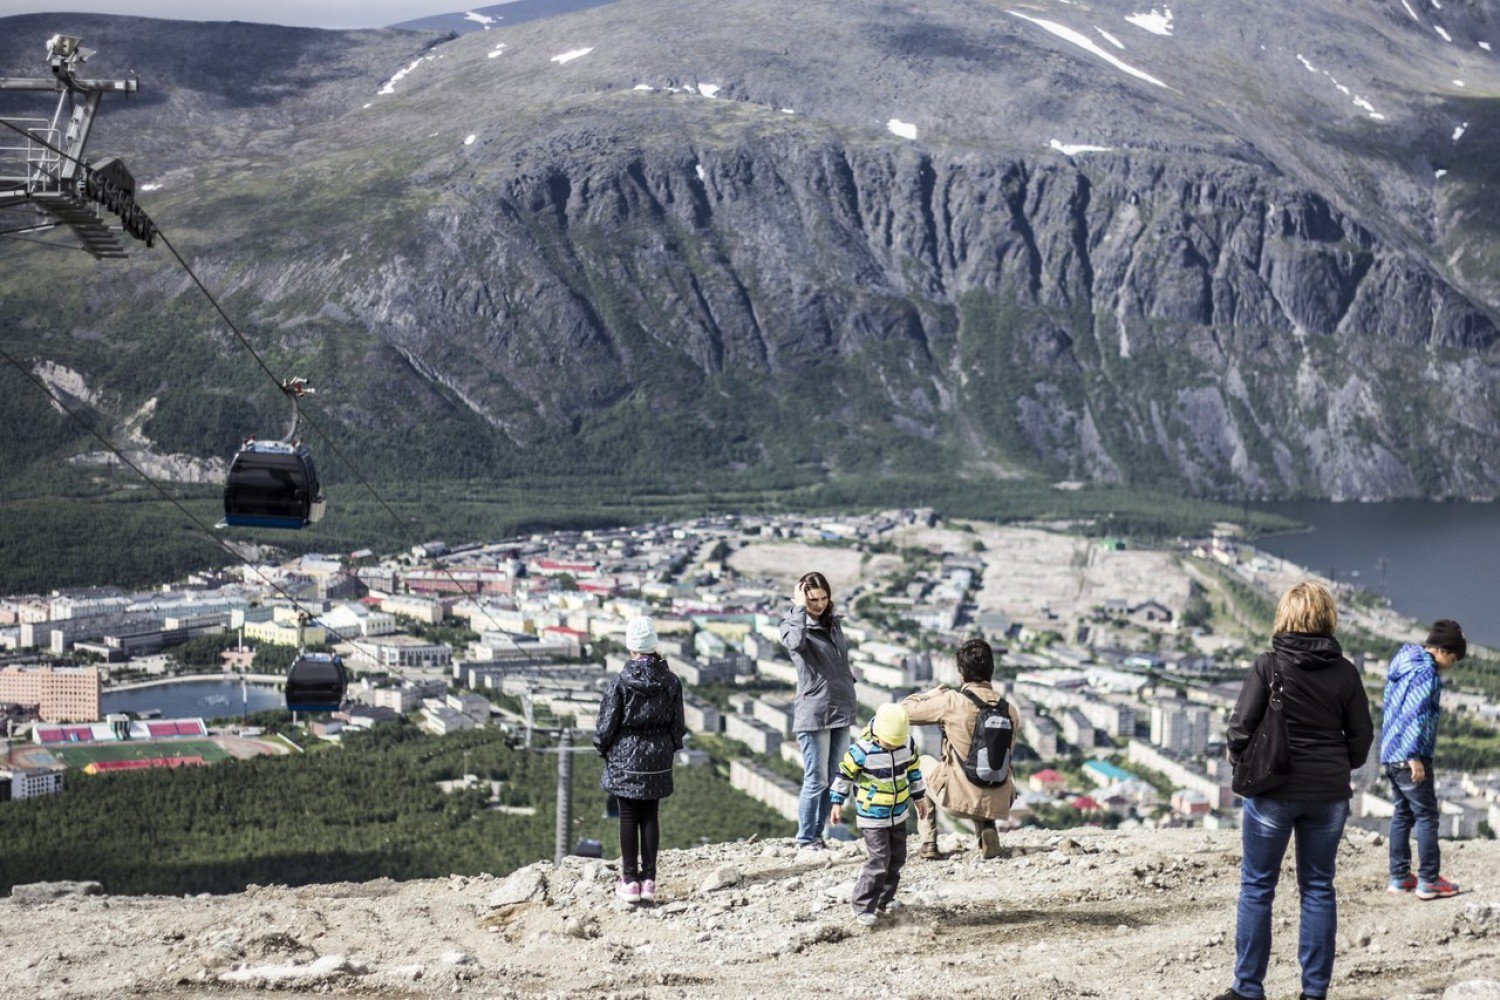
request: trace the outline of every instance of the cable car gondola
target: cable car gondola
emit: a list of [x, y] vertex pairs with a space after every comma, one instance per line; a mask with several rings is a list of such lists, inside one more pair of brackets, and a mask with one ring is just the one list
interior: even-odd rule
[[326, 505], [310, 451], [305, 445], [251, 440], [242, 445], [233, 459], [224, 491], [224, 523], [229, 526], [289, 529], [300, 529], [321, 519]]
[[341, 657], [335, 654], [302, 652], [294, 661], [288, 671], [285, 687], [286, 708], [293, 711], [318, 712], [332, 712], [337, 710], [343, 702], [347, 686], [347, 675]]
[[282, 441], [257, 441], [253, 438], [243, 443], [232, 461], [224, 492], [224, 526], [300, 529], [321, 519], [326, 505], [310, 450], [294, 438], [300, 417], [299, 398], [313, 391], [301, 377], [283, 381], [281, 386], [292, 406], [291, 426]]

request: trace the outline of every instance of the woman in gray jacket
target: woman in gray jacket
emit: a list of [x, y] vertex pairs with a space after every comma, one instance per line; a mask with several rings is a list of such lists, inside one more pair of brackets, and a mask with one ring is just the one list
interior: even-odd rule
[[847, 640], [834, 613], [830, 586], [822, 573], [810, 572], [800, 578], [794, 589], [792, 603], [781, 624], [780, 637], [798, 671], [793, 727], [803, 754], [804, 776], [800, 797], [797, 841], [800, 848], [816, 850], [824, 848], [822, 834], [831, 810], [829, 788], [837, 767], [848, 748], [856, 708], [854, 678], [849, 664]]

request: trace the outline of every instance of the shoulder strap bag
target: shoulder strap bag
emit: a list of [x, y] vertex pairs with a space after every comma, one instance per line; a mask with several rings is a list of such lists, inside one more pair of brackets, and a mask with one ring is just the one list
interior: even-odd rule
[[1267, 708], [1246, 749], [1240, 756], [1233, 773], [1232, 790], [1243, 798], [1257, 796], [1273, 790], [1283, 783], [1292, 770], [1291, 756], [1283, 707], [1283, 684], [1276, 655], [1271, 653], [1272, 676], [1270, 680]]

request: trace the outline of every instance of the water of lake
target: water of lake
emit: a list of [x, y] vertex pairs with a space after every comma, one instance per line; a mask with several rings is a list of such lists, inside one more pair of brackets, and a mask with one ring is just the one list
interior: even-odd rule
[[253, 712], [282, 708], [284, 704], [282, 693], [278, 689], [250, 684], [246, 689], [248, 704], [242, 699], [240, 682], [215, 679], [177, 681], [168, 684], [124, 691], [105, 691], [102, 695], [102, 708], [105, 713], [125, 712], [136, 713], [158, 708], [166, 718], [200, 717], [207, 718], [239, 716], [246, 710]]
[[1333, 578], [1385, 594], [1399, 612], [1427, 623], [1440, 617], [1458, 620], [1473, 641], [1500, 647], [1500, 503], [1450, 503], [1406, 501], [1374, 504], [1317, 502], [1263, 504], [1258, 507], [1313, 525], [1313, 532], [1263, 537], [1254, 544], [1265, 550]]

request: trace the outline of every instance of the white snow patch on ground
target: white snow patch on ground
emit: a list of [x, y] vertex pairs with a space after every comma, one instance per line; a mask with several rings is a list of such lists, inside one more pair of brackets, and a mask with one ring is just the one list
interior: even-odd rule
[[1079, 153], [1112, 151], [1114, 147], [1080, 144], [1065, 144], [1055, 138], [1050, 141], [1049, 146], [1067, 156], [1073, 156]]
[[362, 109], [369, 109], [372, 105], [373, 102], [368, 102], [362, 105]]
[[1102, 49], [1088, 37], [1068, 27], [1046, 20], [1032, 17], [1013, 10], [1007, 10], [1007, 13], [1037, 25], [1051, 33], [1084, 49], [1123, 71], [1142, 80], [1167, 89], [1172, 89], [1162, 81], [1128, 64]]
[[1120, 40], [1110, 33], [1101, 28], [1094, 26], [1096, 32], [1117, 48], [1124, 49], [1125, 45]]
[[145, 183], [139, 186], [139, 190], [143, 192], [148, 192], [158, 190], [163, 186], [159, 183]]
[[1407, 12], [1413, 20], [1420, 22], [1418, 16], [1411, 6], [1408, 0], [1401, 0], [1401, 1]]
[[594, 47], [586, 47], [567, 51], [567, 52], [551, 57], [550, 61], [557, 63], [561, 65], [582, 57], [594, 51]]
[[496, 18], [485, 15], [477, 12], [470, 11], [465, 13], [464, 19], [474, 21], [484, 26], [485, 30], [489, 30], [489, 26], [495, 22]]
[[1436, 9], [1440, 10], [1443, 9], [1441, 3], [1438, 2], [1438, 0], [1431, 0], [1432, 6]]
[[467, 146], [471, 145], [477, 140], [477, 134], [468, 134], [464, 140], [464, 145]]
[[1445, 29], [1440, 26], [1434, 26], [1435, 32], [1441, 36], [1446, 42], [1452, 42], [1452, 37]]
[[395, 93], [394, 85], [405, 77], [425, 60], [418, 58], [409, 65], [399, 71], [379, 89], [378, 95], [389, 95]]
[[1480, 48], [1487, 52], [1493, 51], [1490, 42], [1481, 41], [1477, 43]]
[[1452, 134], [1452, 141], [1455, 142], [1459, 141], [1465, 132], [1468, 126], [1468, 122], [1464, 122], [1457, 126], [1456, 126]]
[[1164, 36], [1171, 36], [1173, 32], [1173, 16], [1169, 7], [1165, 7], [1160, 11], [1153, 7], [1149, 13], [1133, 13], [1125, 17], [1126, 21], [1152, 33]]
[[781, 113], [786, 114], [796, 114], [794, 108], [784, 107], [780, 109]]
[[649, 92], [654, 91], [655, 88], [648, 84], [642, 83], [634, 86], [633, 91], [640, 91]]
[[912, 140], [917, 140], [917, 128], [915, 124], [904, 122], [895, 118], [888, 120], [887, 127], [888, 131], [898, 136]]
[[487, 54], [487, 57], [492, 59], [502, 55], [505, 48], [505, 43], [501, 42], [502, 43], [497, 43], [496, 47]]
[[1439, 179], [1446, 175], [1448, 171], [1445, 169], [1439, 169], [1434, 172], [1434, 178]]
[[705, 97], [714, 98], [720, 92], [721, 86], [714, 84], [698, 84], [698, 92]]
[[1459, 79], [1455, 79], [1451, 81], [1453, 85], [1460, 88], [1465, 87], [1465, 82]]
[[1331, 73], [1325, 70], [1320, 70], [1301, 54], [1297, 52], [1296, 57], [1309, 72], [1320, 73], [1329, 79], [1336, 89], [1346, 96], [1351, 97], [1353, 104], [1367, 112], [1372, 119], [1384, 120], [1385, 116], [1377, 112], [1369, 100], [1360, 95], [1354, 94], [1348, 86], [1340, 83]]
[[705, 182], [707, 177], [705, 169], [701, 163], [695, 166], [695, 171], [700, 182]]

